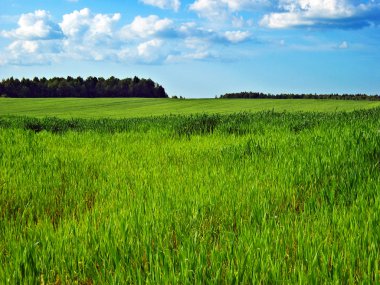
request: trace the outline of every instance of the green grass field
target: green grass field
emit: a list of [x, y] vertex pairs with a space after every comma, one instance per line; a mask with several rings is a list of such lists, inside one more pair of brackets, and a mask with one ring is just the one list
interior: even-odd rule
[[123, 118], [142, 117], [174, 114], [219, 113], [254, 112], [268, 110], [273, 110], [278, 112], [311, 111], [327, 112], [344, 111], [351, 111], [361, 109], [365, 109], [380, 106], [380, 102], [360, 101], [313, 100], [252, 100], [232, 99], [228, 100], [200, 99], [175, 100], [171, 99], [77, 99], [72, 98], [58, 99], [14, 99], [0, 98], [0, 115], [13, 115], [38, 117], [83, 118]]
[[[97, 99], [91, 108], [81, 100], [41, 100], [52, 107], [38, 108], [35, 101], [1, 99], [1, 114], [37, 116], [42, 118], [0, 116], [0, 284], [285, 284], [374, 284], [380, 281], [380, 108], [369, 102], [314, 101], [174, 100], [103, 100], [110, 115], [114, 109], [115, 117], [148, 116], [167, 110], [192, 113], [240, 111], [243, 105], [270, 110], [250, 113], [188, 115], [117, 119], [94, 119], [94, 117], [110, 117]], [[92, 119], [48, 119], [46, 115], [65, 117], [86, 117]], [[371, 109], [348, 112], [334, 112], [338, 110], [352, 110], [360, 106]], [[72, 114], [65, 114], [63, 109], [69, 109], [69, 101], [73, 105]], [[211, 106], [207, 109], [199, 108], [202, 102]], [[51, 102], [64, 102], [55, 109]], [[300, 110], [321, 112], [289, 112]], [[132, 101], [140, 107], [130, 107]]]

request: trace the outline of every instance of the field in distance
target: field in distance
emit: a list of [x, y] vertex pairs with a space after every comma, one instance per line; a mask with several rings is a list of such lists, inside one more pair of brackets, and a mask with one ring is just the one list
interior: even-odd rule
[[59, 99], [18, 99], [0, 98], [0, 115], [11, 115], [41, 117], [78, 118], [123, 118], [156, 116], [174, 114], [217, 113], [256, 112], [260, 111], [273, 110], [277, 112], [281, 112], [285, 111], [290, 112], [305, 111], [320, 112], [351, 111], [361, 109], [368, 109], [380, 106], [380, 102], [365, 101], [339, 100], [286, 99], [282, 100], [278, 99], [258, 99], [254, 100], [244, 99], [188, 99], [184, 100], [166, 99], [152, 99], [130, 98], [126, 99], [114, 98], [90, 99], [69, 98]]

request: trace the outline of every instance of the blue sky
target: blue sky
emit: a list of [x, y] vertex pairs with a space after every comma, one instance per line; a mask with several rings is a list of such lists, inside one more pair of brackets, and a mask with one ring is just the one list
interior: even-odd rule
[[380, 0], [172, 0], [115, 0], [101, 1], [79, 0], [1, 0], [0, 23], [0, 78], [16, 77], [91, 76], [114, 76], [122, 78], [136, 76], [150, 78], [163, 85], [170, 96], [176, 95], [190, 98], [213, 97], [227, 92], [254, 91], [277, 93], [285, 92], [298, 93], [357, 93], [380, 94]]

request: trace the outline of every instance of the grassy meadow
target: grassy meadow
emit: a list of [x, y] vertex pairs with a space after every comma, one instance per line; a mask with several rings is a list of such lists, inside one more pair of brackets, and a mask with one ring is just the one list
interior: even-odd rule
[[[95, 100], [79, 109], [80, 99], [27, 101], [19, 105], [8, 99], [0, 99], [0, 138], [0, 284], [235, 284], [274, 283], [326, 284], [380, 283], [380, 110], [376, 102], [293, 100], [156, 100], [144, 108], [144, 100]], [[237, 112], [257, 108], [258, 112]], [[167, 109], [171, 115], [160, 116]], [[140, 107], [130, 107], [131, 101]], [[45, 118], [46, 114], [60, 118]]]
[[329, 100], [314, 100], [260, 99], [255, 100], [243, 99], [216, 100], [214, 99], [188, 99], [184, 100], [164, 99], [152, 99], [132, 98], [124, 99], [116, 98], [90, 99], [68, 98], [59, 99], [55, 98], [51, 99], [20, 99], [0, 98], [0, 115], [11, 115], [41, 117], [78, 118], [130, 118], [156, 116], [173, 114], [180, 115], [186, 115], [198, 113], [218, 114], [228, 114], [240, 112], [257, 112], [261, 111], [292, 112], [302, 111], [315, 112], [325, 112], [348, 111], [373, 108], [380, 105], [380, 101], [357, 101], [349, 100], [345, 101]]

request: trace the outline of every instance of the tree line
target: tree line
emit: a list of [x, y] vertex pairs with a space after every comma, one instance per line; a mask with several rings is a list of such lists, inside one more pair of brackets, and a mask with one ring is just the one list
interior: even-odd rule
[[137, 77], [131, 78], [119, 79], [112, 76], [108, 79], [93, 77], [89, 77], [86, 79], [79, 77], [74, 78], [69, 76], [66, 78], [60, 77], [56, 77], [48, 79], [35, 77], [31, 79], [22, 78], [21, 80], [13, 78], [3, 79], [0, 83], [0, 96], [12, 98], [63, 98], [67, 97], [90, 98], [100, 98], [98, 97], [108, 98], [120, 97], [127, 98], [132, 97], [155, 98], [168, 98], [164, 88], [150, 79], [141, 79]]
[[220, 96], [219, 98], [224, 99], [325, 99], [348, 100], [361, 100], [376, 101], [380, 101], [380, 95], [354, 94], [297, 94], [275, 94], [256, 92], [241, 92], [239, 93], [228, 93]]

